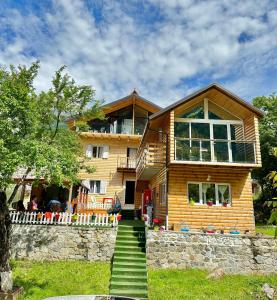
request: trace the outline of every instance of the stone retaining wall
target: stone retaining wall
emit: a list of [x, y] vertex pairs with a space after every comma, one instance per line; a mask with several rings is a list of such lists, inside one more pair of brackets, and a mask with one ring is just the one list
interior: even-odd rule
[[36, 225], [13, 225], [12, 236], [12, 257], [19, 259], [46, 260], [77, 260], [100, 261], [110, 261], [113, 254], [116, 236], [116, 228], [86, 228], [66, 226]]
[[[228, 235], [209, 235], [198, 233], [186, 233], [170, 231], [159, 232], [147, 231], [147, 262], [149, 267], [160, 268], [190, 268], [188, 267], [208, 269], [223, 268], [226, 273], [250, 273], [254, 272], [267, 273], [277, 273], [277, 240], [269, 237], [240, 236]], [[19, 259], [46, 260], [76, 260], [99, 261], [110, 261], [113, 255], [116, 236], [116, 228], [86, 228], [67, 226], [35, 225], [13, 225], [12, 240], [12, 257]]]
[[267, 273], [277, 273], [277, 240], [269, 237], [242, 236], [226, 235], [209, 235], [198, 233], [186, 233], [169, 231], [161, 232], [148, 231], [147, 236], [147, 262], [149, 267], [160, 268], [190, 268], [188, 267], [209, 269], [222, 268], [227, 273], [250, 273], [254, 272]]

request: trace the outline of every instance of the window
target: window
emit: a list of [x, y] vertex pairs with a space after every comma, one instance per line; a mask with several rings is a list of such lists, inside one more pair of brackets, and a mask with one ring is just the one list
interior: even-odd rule
[[90, 188], [89, 193], [98, 194], [105, 194], [106, 192], [106, 190], [107, 182], [103, 180], [99, 181], [101, 180], [90, 180]]
[[185, 112], [179, 117], [184, 118], [189, 118], [200, 119], [204, 119], [204, 105], [201, 103], [200, 105], [195, 107], [191, 109], [186, 112]]
[[188, 183], [188, 198], [189, 202], [193, 201], [194, 203], [199, 204], [208, 204], [208, 202], [212, 202], [214, 206], [215, 205], [221, 205], [225, 203], [230, 204], [231, 204], [230, 188], [229, 184], [210, 183], [204, 182], [206, 183]]
[[162, 204], [162, 205], [166, 203], [166, 185], [165, 183], [161, 183], [159, 186], [159, 194], [160, 204]]
[[87, 148], [86, 152], [86, 156], [89, 158], [108, 158], [109, 152], [109, 146], [100, 146], [88, 145]]

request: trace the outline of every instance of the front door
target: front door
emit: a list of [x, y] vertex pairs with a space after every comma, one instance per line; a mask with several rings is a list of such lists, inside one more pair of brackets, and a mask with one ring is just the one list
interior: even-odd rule
[[125, 198], [125, 204], [134, 204], [135, 190], [135, 181], [126, 181]]

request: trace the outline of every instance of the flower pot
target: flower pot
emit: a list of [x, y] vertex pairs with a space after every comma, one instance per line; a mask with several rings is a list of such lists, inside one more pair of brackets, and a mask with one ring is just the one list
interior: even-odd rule
[[210, 201], [208, 202], [207, 203], [208, 206], [213, 206], [213, 202]]
[[227, 207], [228, 205], [228, 203], [223, 203], [222, 205], [223, 207]]

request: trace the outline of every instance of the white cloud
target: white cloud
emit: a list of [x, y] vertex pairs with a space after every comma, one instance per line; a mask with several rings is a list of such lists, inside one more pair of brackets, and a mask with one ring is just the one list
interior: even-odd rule
[[[108, 101], [124, 96], [134, 88], [138, 89], [145, 98], [165, 105], [184, 96], [195, 88], [199, 88], [201, 81], [220, 81], [232, 88], [233, 92], [247, 98], [263, 93], [270, 93], [273, 85], [266, 83], [263, 79], [264, 73], [277, 72], [276, 38], [277, 34], [277, 11], [273, 1], [246, 0], [237, 5], [237, 0], [185, 1], [171, 0], [143, 1], [145, 18], [151, 11], [151, 5], [154, 5], [161, 18], [153, 24], [145, 23], [143, 15], [139, 17], [127, 9], [136, 6], [136, 1], [132, 0], [128, 4], [106, 0], [94, 3], [101, 12], [101, 22], [97, 21], [84, 2], [60, 0], [53, 2], [53, 8], [45, 10], [45, 14], [37, 16], [35, 10], [27, 16], [16, 10], [6, 10], [4, 18], [0, 19], [0, 27], [12, 29], [16, 35], [10, 40], [0, 38], [5, 44], [0, 46], [0, 64], [27, 64], [38, 58], [41, 62], [40, 76], [36, 83], [37, 89], [46, 89], [49, 85], [54, 72], [60, 65], [67, 64], [69, 73], [79, 82], [92, 85], [96, 89], [98, 98], [104, 98]], [[238, 37], [248, 37], [244, 43], [239, 43]]]

